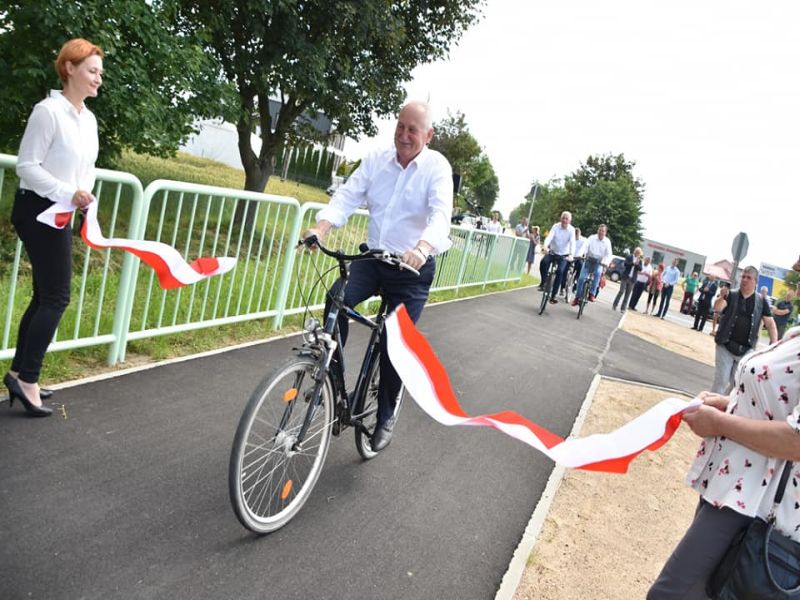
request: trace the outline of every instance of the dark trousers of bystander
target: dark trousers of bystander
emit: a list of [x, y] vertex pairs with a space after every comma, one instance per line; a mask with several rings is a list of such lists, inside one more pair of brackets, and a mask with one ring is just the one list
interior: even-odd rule
[[669, 308], [669, 305], [673, 291], [674, 286], [670, 285], [664, 285], [662, 289], [660, 303], [658, 312], [655, 314], [663, 319], [666, 315]]
[[629, 308], [635, 311], [637, 310], [637, 305], [644, 291], [647, 284], [646, 282], [637, 281], [634, 285], [629, 304]]
[[620, 288], [613, 302], [613, 309], [616, 310], [619, 304], [621, 312], [625, 312], [628, 306], [629, 300], [635, 284], [635, 281], [631, 279], [620, 280]]
[[701, 300], [698, 304], [695, 316], [693, 328], [699, 331], [703, 331], [708, 316], [708, 312], [710, 308], [710, 302], [702, 302]]
[[20, 380], [30, 383], [38, 382], [45, 354], [53, 338], [62, 315], [70, 300], [70, 291], [72, 260], [71, 253], [72, 231], [69, 225], [62, 229], [57, 229], [36, 221], [38, 214], [51, 207], [53, 203], [29, 190], [19, 189], [16, 194], [11, 217], [11, 221], [28, 255], [31, 264], [33, 293], [29, 304], [20, 321], [15, 352], [10, 369], [19, 373]]
[[685, 291], [682, 299], [680, 308], [680, 312], [684, 314], [690, 314], [694, 298], [694, 293], [692, 292]]

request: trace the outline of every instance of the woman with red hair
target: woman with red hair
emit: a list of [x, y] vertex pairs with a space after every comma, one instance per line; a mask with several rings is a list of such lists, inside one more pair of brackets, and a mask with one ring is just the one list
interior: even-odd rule
[[102, 81], [103, 67], [103, 50], [85, 39], [76, 38], [64, 44], [55, 62], [55, 68], [63, 85], [62, 90], [53, 90], [47, 98], [36, 104], [30, 116], [20, 145], [16, 172], [20, 180], [13, 207], [11, 220], [31, 262], [33, 285], [32, 298], [20, 321], [15, 355], [3, 382], [9, 390], [10, 404], [19, 399], [29, 416], [45, 417], [52, 414], [52, 409], [41, 404], [53, 392], [39, 388], [38, 382], [45, 353], [55, 333], [62, 315], [70, 300], [72, 231], [70, 225], [57, 229], [37, 221], [38, 215], [55, 204], [65, 206], [65, 212], [85, 207], [95, 199], [91, 192], [95, 181], [95, 165], [99, 144], [96, 118], [83, 102], [88, 97], [96, 97]]

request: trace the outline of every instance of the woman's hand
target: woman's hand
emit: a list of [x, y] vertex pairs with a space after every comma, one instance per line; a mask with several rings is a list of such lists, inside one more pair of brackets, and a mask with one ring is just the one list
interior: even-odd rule
[[721, 411], [726, 412], [730, 397], [708, 391], [703, 391], [698, 396], [699, 399], [703, 401], [704, 405], [706, 405]]
[[94, 196], [89, 192], [81, 190], [77, 190], [74, 194], [71, 201], [73, 205], [80, 209], [84, 209], [95, 200]]
[[709, 405], [704, 404], [700, 406], [696, 410], [684, 412], [682, 416], [683, 421], [687, 423], [694, 433], [700, 437], [715, 437], [721, 434], [721, 424], [723, 419], [729, 415]]

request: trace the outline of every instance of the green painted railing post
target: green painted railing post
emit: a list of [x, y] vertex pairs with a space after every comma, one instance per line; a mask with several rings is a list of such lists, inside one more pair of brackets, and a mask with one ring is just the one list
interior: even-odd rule
[[472, 241], [474, 230], [469, 230], [465, 241], [464, 248], [459, 268], [459, 271], [456, 282], [455, 294], [458, 295], [459, 290], [463, 280], [470, 248]]
[[496, 247], [498, 240], [498, 236], [496, 235], [491, 237], [491, 247], [489, 253], [487, 257], [487, 265], [485, 271], [483, 275], [483, 284], [481, 289], [485, 290], [494, 255]]
[[306, 212], [301, 206], [296, 206], [287, 242], [283, 263], [283, 268], [279, 284], [276, 302], [276, 309], [277, 313], [274, 318], [273, 329], [276, 330], [282, 328], [292, 271], [297, 254], [296, 241], [299, 241], [301, 232], [302, 219]]
[[509, 274], [513, 260], [515, 255], [515, 251], [518, 240], [515, 238], [512, 243], [511, 246], [504, 276], [504, 279], [507, 285], [509, 278]]
[[[110, 345], [107, 357], [107, 364], [113, 365], [124, 360], [127, 342], [127, 334], [130, 321], [139, 260], [136, 256], [125, 252], [117, 293], [112, 331], [113, 340]], [[143, 191], [141, 183], [135, 176], [125, 173], [112, 172], [98, 169], [98, 175], [104, 174], [106, 180], [113, 176], [113, 180], [130, 185], [133, 190], [133, 194], [128, 232], [129, 239], [141, 239], [140, 225], [142, 221], [143, 205]]]

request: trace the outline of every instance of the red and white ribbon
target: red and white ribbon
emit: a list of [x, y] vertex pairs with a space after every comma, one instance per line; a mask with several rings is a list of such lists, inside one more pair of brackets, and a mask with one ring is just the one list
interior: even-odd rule
[[[212, 276], [231, 271], [237, 259], [230, 257], [200, 257], [189, 265], [175, 248], [161, 242], [120, 238], [105, 238], [102, 234], [97, 219], [97, 201], [88, 205], [81, 231], [82, 238], [88, 246], [98, 249], [111, 248], [118, 249], [134, 254], [155, 271], [162, 289], [173, 289], [192, 284]], [[64, 228], [70, 221], [72, 212], [65, 212], [63, 206], [56, 204], [37, 216], [38, 221], [55, 228]]]
[[535, 448], [563, 466], [585, 470], [618, 473], [625, 473], [633, 459], [646, 450], [656, 450], [670, 439], [681, 423], [681, 414], [696, 407], [702, 402], [696, 399], [690, 402], [674, 398], [667, 398], [620, 428], [609, 433], [565, 440], [511, 410], [477, 416], [469, 416], [463, 411], [451, 387], [447, 373], [423, 335], [416, 328], [402, 304], [386, 320], [388, 354], [391, 361], [409, 393], [420, 407], [435, 420], [445, 425], [488, 426], [499, 430]]

